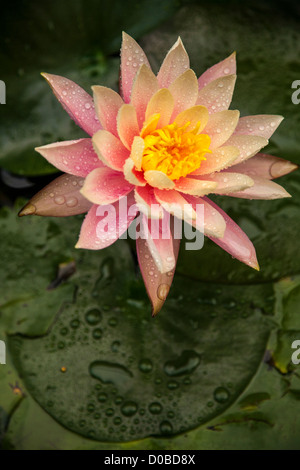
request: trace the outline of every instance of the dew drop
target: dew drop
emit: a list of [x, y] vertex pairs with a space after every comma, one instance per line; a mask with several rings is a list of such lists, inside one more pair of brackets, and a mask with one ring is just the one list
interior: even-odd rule
[[96, 328], [93, 332], [92, 335], [94, 339], [101, 339], [102, 337], [103, 332], [102, 331], [100, 328]]
[[80, 326], [80, 321], [77, 319], [75, 319], [71, 321], [70, 324], [71, 328], [76, 329]]
[[192, 350], [184, 350], [181, 355], [174, 360], [168, 361], [165, 363], [164, 368], [165, 373], [169, 376], [179, 376], [192, 373], [200, 364], [200, 355]]
[[114, 341], [111, 346], [112, 353], [113, 352], [118, 352], [120, 347], [120, 342], [118, 341]]
[[132, 401], [128, 401], [124, 403], [121, 408], [121, 411], [124, 416], [129, 417], [133, 416], [137, 411], [138, 407], [136, 403]]
[[109, 319], [108, 323], [111, 327], [115, 327], [117, 324], [117, 319], [113, 317]]
[[76, 197], [72, 197], [68, 199], [67, 198], [66, 205], [69, 207], [75, 207], [78, 203], [78, 199]]
[[161, 413], [162, 409], [162, 407], [160, 403], [158, 402], [154, 402], [149, 405], [149, 410], [151, 414], [155, 414], [156, 415]]
[[114, 422], [115, 425], [120, 425], [122, 423], [122, 419], [119, 417], [115, 417], [113, 422]]
[[215, 402], [216, 401], [221, 404], [226, 403], [228, 400], [230, 395], [227, 389], [223, 387], [219, 387], [217, 388], [216, 388], [213, 395], [214, 395]]
[[85, 318], [88, 324], [93, 326], [98, 324], [101, 320], [102, 318], [102, 314], [100, 310], [98, 309], [91, 309], [86, 313]]
[[167, 386], [170, 390], [174, 390], [178, 388], [179, 384], [175, 380], [173, 381], [169, 381], [167, 385]]
[[106, 416], [107, 416], [109, 417], [114, 415], [114, 409], [112, 408], [108, 408], [105, 412]]
[[144, 359], [140, 361], [139, 366], [139, 370], [144, 373], [148, 373], [152, 371], [153, 367], [153, 366], [152, 362], [148, 359]]
[[173, 428], [172, 424], [168, 421], [162, 421], [160, 424], [160, 430], [162, 434], [167, 435], [172, 433], [173, 429]]
[[99, 402], [102, 403], [106, 402], [108, 397], [107, 398], [107, 394], [105, 393], [101, 393], [97, 395], [99, 396], [97, 397]]
[[170, 287], [169, 285], [164, 283], [165, 284], [160, 284], [157, 290], [157, 295], [160, 300], [166, 300], [168, 294], [170, 289]]
[[99, 380], [104, 383], [111, 383], [120, 386], [127, 382], [133, 376], [131, 372], [127, 368], [122, 365], [117, 364], [104, 361], [95, 361], [90, 364], [89, 371], [91, 376]]
[[58, 205], [61, 205], [65, 203], [65, 197], [63, 196], [58, 196], [54, 198], [54, 202]]

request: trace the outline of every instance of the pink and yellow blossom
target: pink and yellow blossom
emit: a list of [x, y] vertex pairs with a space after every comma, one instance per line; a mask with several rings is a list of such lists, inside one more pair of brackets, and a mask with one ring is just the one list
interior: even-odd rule
[[[43, 74], [56, 96], [70, 116], [90, 137], [47, 145], [35, 149], [53, 165], [65, 173], [36, 194], [19, 215], [68, 216], [87, 212], [76, 248], [96, 250], [109, 246], [123, 234], [134, 220], [139, 210], [142, 214], [141, 224], [149, 230], [149, 239], [137, 238], [137, 251], [140, 268], [152, 306], [153, 316], [159, 312], [166, 298], [173, 279], [180, 243], [170, 231], [169, 239], [152, 239], [150, 219], [154, 218], [162, 221], [170, 213], [179, 218], [185, 204], [194, 210], [197, 204], [204, 205], [204, 234], [234, 257], [253, 268], [259, 269], [254, 246], [238, 225], [207, 196], [211, 194], [253, 199], [271, 199], [289, 197], [288, 193], [272, 180], [294, 170], [296, 165], [277, 157], [260, 152], [283, 119], [276, 115], [260, 115], [241, 117], [238, 110], [229, 110], [236, 79], [235, 53], [209, 69], [198, 78], [190, 67], [188, 55], [179, 37], [166, 56], [157, 75], [154, 74], [144, 52], [132, 38], [124, 33], [121, 51], [121, 73], [120, 94], [103, 86], [92, 86], [93, 98], [71, 80], [55, 75]], [[99, 222], [98, 207], [113, 205], [118, 214], [120, 201], [125, 197], [128, 208], [135, 205], [136, 209], [116, 224], [110, 237], [100, 236], [96, 229]]]

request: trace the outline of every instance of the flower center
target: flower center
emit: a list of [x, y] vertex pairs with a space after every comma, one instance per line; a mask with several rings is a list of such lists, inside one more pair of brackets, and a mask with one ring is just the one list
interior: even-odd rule
[[183, 126], [179, 126], [175, 123], [166, 126], [160, 129], [151, 130], [144, 138], [144, 142], [145, 146], [142, 159], [142, 168], [144, 171], [155, 170], [165, 173], [170, 179], [175, 180], [185, 176], [199, 168], [202, 160], [206, 160], [205, 154], [210, 153], [209, 147], [211, 140], [209, 136], [205, 134], [196, 134], [199, 128], [199, 124], [190, 131], [190, 121]]

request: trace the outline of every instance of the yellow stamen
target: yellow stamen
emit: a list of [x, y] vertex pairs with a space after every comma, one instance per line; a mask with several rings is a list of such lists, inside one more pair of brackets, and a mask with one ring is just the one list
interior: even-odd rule
[[144, 126], [140, 136], [144, 138], [145, 146], [142, 159], [142, 168], [144, 171], [155, 170], [163, 172], [172, 180], [176, 180], [189, 174], [199, 168], [202, 160], [206, 160], [205, 154], [212, 152], [209, 149], [211, 141], [210, 137], [206, 134], [197, 134], [201, 123], [199, 123], [191, 130], [187, 130], [191, 123], [187, 122], [185, 125], [180, 127], [175, 123], [166, 126], [160, 129], [155, 129], [160, 115], [154, 115]]

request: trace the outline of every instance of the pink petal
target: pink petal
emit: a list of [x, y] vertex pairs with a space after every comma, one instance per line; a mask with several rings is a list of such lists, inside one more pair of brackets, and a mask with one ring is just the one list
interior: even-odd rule
[[158, 89], [158, 85], [156, 77], [152, 71], [145, 65], [142, 65], [139, 70], [137, 74], [133, 85], [131, 97], [131, 103], [135, 108], [137, 113], [137, 117], [138, 123], [141, 129], [145, 120], [145, 114], [148, 103], [151, 98]]
[[146, 56], [144, 52], [134, 39], [124, 32], [123, 33], [123, 38], [121, 50], [121, 85], [122, 95], [125, 103], [129, 103], [130, 101], [131, 92], [134, 78], [139, 68], [142, 64], [146, 65], [151, 69], [150, 65]]
[[190, 174], [190, 176], [203, 175], [219, 171], [233, 164], [239, 155], [239, 151], [237, 147], [231, 146], [224, 146], [216, 149], [210, 154], [206, 155], [206, 160], [201, 161], [201, 164], [199, 168]]
[[157, 77], [159, 84], [161, 88], [168, 88], [175, 79], [186, 71], [190, 67], [189, 58], [187, 53], [180, 38], [178, 39], [166, 56], [162, 64]]
[[228, 196], [241, 198], [248, 199], [260, 199], [267, 200], [278, 199], [282, 198], [291, 197], [291, 195], [281, 186], [274, 182], [264, 178], [258, 177], [252, 177], [253, 182], [254, 180], [254, 185], [242, 191], [227, 194]]
[[239, 118], [239, 111], [235, 110], [226, 110], [214, 114], [209, 117], [208, 123], [203, 131], [203, 133], [210, 135], [211, 141], [210, 148], [213, 149], [217, 148], [224, 144], [230, 137], [234, 131], [238, 122]]
[[[174, 277], [175, 267], [170, 271], [162, 274], [157, 267], [152, 255], [151, 251], [148, 246], [147, 241], [137, 237], [136, 241], [138, 260], [141, 272], [149, 298], [152, 305], [152, 316], [156, 316], [161, 309], [167, 297]], [[180, 239], [174, 239], [172, 234], [171, 239], [168, 246], [172, 246], [172, 257], [177, 261], [180, 243]], [[171, 234], [172, 232], [172, 223], [171, 225]]]
[[224, 171], [222, 172], [216, 173], [212, 175], [206, 175], [194, 177], [201, 180], [204, 180], [205, 183], [207, 183], [210, 181], [216, 183], [217, 187], [212, 191], [216, 194], [228, 194], [237, 191], [241, 191], [254, 185], [254, 181], [248, 175], [230, 172]]
[[101, 129], [101, 125], [97, 118], [92, 97], [76, 84], [72, 81], [66, 78], [60, 76], [44, 73], [42, 74], [51, 87], [55, 95], [63, 107], [74, 121], [78, 125], [86, 132], [90, 135], [92, 135], [100, 129]]
[[171, 123], [179, 113], [193, 106], [196, 102], [198, 95], [198, 89], [197, 78], [194, 72], [190, 69], [183, 73], [183, 74], [176, 78], [174, 82], [170, 85], [169, 89], [174, 99], [174, 107], [173, 114], [171, 118]]
[[115, 171], [105, 167], [93, 170], [86, 178], [83, 186], [81, 192], [87, 199], [95, 204], [101, 205], [113, 203], [129, 193], [134, 187], [126, 181], [122, 173]]
[[250, 158], [256, 154], [264, 147], [268, 144], [268, 140], [264, 138], [259, 136], [249, 135], [233, 135], [226, 141], [226, 145], [232, 145], [238, 148], [240, 152], [240, 154], [235, 161], [235, 165], [236, 164], [240, 163]]
[[180, 127], [185, 125], [189, 123], [188, 127], [186, 127], [186, 131], [190, 131], [194, 129], [199, 124], [198, 134], [204, 129], [207, 124], [209, 117], [207, 109], [203, 106], [196, 105], [183, 111], [177, 115], [174, 122]]
[[160, 171], [154, 170], [149, 170], [144, 173], [144, 177], [148, 184], [153, 187], [161, 189], [171, 189], [175, 187], [175, 183], [164, 173]]
[[106, 248], [115, 242], [127, 229], [137, 214], [137, 209], [134, 205], [133, 193], [112, 204], [103, 206], [93, 205], [85, 218], [82, 225], [79, 239], [75, 248], [79, 248], [95, 250]]
[[255, 269], [259, 270], [255, 249], [252, 243], [247, 236], [242, 230], [222, 209], [209, 199], [205, 197], [206, 203], [210, 205], [214, 211], [222, 216], [226, 223], [226, 229], [223, 238], [215, 238], [210, 236], [209, 238], [232, 256], [237, 259], [249, 266]]
[[154, 94], [150, 100], [147, 106], [146, 113], [146, 120], [148, 120], [154, 115], [160, 115], [157, 125], [158, 128], [161, 128], [169, 124], [173, 112], [174, 106], [174, 99], [171, 93], [168, 89], [161, 89]]
[[145, 214], [141, 214], [140, 233], [140, 237], [146, 240], [147, 245], [156, 266], [161, 274], [167, 273], [174, 269], [176, 264], [176, 259], [174, 255], [173, 240], [170, 227], [170, 215], [164, 210], [162, 219], [149, 219]]
[[252, 116], [248, 116], [240, 118], [240, 119], [234, 133], [236, 134], [253, 135], [260, 136], [269, 139], [275, 131], [280, 124], [284, 118], [282, 116], [274, 115], [256, 115]]
[[75, 215], [86, 212], [90, 209], [91, 204], [80, 192], [84, 179], [80, 177], [66, 174], [64, 174], [53, 181], [36, 194], [26, 205], [20, 212], [19, 216], [31, 215], [50, 216], [61, 217]]
[[123, 167], [124, 175], [126, 180], [133, 185], [138, 186], [145, 186], [146, 184], [146, 180], [145, 180], [143, 172], [137, 170], [133, 161], [130, 157], [125, 161], [124, 168]]
[[175, 189], [180, 192], [192, 195], [198, 196], [202, 196], [209, 193], [214, 192], [215, 188], [217, 187], [217, 183], [212, 178], [205, 181], [205, 177], [203, 177], [203, 180], [194, 178], [184, 177], [186, 178], [180, 178], [176, 183]]
[[140, 211], [144, 213], [147, 217], [152, 218], [162, 218], [163, 210], [161, 206], [156, 198], [154, 194], [154, 190], [151, 186], [147, 185], [143, 187], [135, 187], [135, 197], [136, 203]]
[[116, 92], [109, 88], [101, 86], [93, 86], [92, 88], [94, 95], [94, 99], [96, 112], [99, 119], [104, 129], [110, 132], [116, 136], [118, 136], [117, 127], [117, 118], [118, 112], [124, 103], [121, 97]]
[[[204, 205], [204, 234], [210, 237], [212, 236], [218, 238], [218, 239], [223, 237], [226, 227], [225, 221], [221, 214], [216, 211], [212, 207], [208, 202], [209, 200], [205, 197], [201, 198], [185, 194], [185, 198], [187, 202], [188, 202], [195, 212], [197, 212], [197, 205]], [[197, 228], [197, 226], [194, 221], [193, 225]]]
[[103, 166], [103, 164], [99, 159], [93, 148], [91, 139], [89, 138], [55, 143], [36, 148], [35, 150], [41, 154], [49, 162], [61, 171], [78, 176], [84, 177], [94, 169]]
[[139, 129], [136, 112], [135, 108], [131, 105], [125, 103], [120, 109], [118, 113], [117, 122], [118, 134], [122, 142], [127, 149], [130, 150], [135, 136], [139, 136]]
[[216, 64], [207, 70], [200, 76], [198, 80], [199, 90], [200, 90], [211, 82], [221, 77], [227, 76], [232, 74], [236, 74], [236, 53], [234, 52], [228, 57], [224, 60]]
[[[140, 133], [140, 137], [144, 139], [145, 137], [156, 130], [158, 126], [158, 124], [160, 120], [160, 114], [155, 114], [151, 116], [145, 121], [143, 128], [142, 128]], [[133, 142], [138, 138], [136, 137], [135, 137]]]
[[142, 163], [142, 159], [145, 145], [144, 143], [144, 139], [138, 136], [136, 136], [133, 141], [131, 149], [130, 157], [133, 161], [137, 170], [141, 170]]
[[219, 78], [213, 81], [200, 90], [198, 96], [196, 104], [206, 106], [210, 114], [228, 109], [230, 105], [232, 98], [233, 93], [236, 79], [236, 75], [230, 75], [228, 76]]
[[227, 171], [232, 171], [249, 175], [250, 177], [256, 176], [268, 179], [274, 179], [287, 174], [297, 169], [298, 166], [289, 161], [270, 155], [262, 153], [259, 153], [254, 156], [246, 161], [228, 168]]
[[[173, 215], [179, 219], [185, 220], [191, 224], [195, 221], [197, 222], [197, 214], [190, 203], [187, 200], [187, 198], [175, 190], [165, 190], [155, 189], [154, 194], [156, 199], [166, 211]], [[199, 229], [203, 226], [199, 227]]]
[[105, 130], [100, 130], [93, 136], [92, 141], [96, 152], [100, 160], [106, 165], [113, 169], [118, 171], [122, 171], [126, 160], [129, 156], [129, 152], [124, 146], [119, 139], [109, 132]]

